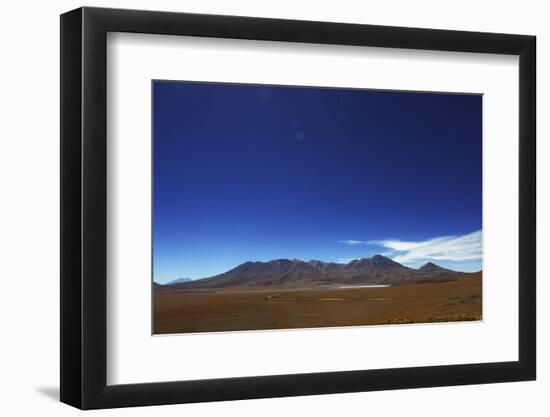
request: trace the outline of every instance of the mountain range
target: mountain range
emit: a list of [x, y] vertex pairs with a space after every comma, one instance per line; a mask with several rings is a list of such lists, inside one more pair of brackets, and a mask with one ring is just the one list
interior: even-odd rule
[[168, 284], [161, 287], [173, 289], [209, 289], [242, 288], [256, 289], [265, 288], [309, 288], [321, 286], [364, 285], [393, 285], [406, 282], [446, 281], [470, 274], [449, 270], [430, 262], [417, 269], [407, 267], [387, 257], [380, 255], [376, 255], [371, 257], [354, 260], [346, 264], [313, 260], [309, 261], [282, 259], [273, 260], [266, 262], [246, 262], [224, 273], [211, 277], [198, 280]]
[[165, 284], [166, 285], [171, 285], [188, 282], [192, 281], [192, 279], [191, 278], [183, 277], [171, 281]]

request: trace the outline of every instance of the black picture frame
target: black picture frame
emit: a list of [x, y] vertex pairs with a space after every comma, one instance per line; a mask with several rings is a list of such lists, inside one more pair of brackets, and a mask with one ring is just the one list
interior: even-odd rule
[[[536, 76], [536, 38], [531, 36], [288, 20], [163, 12], [94, 8], [83, 7], [61, 15], [61, 358], [61, 401], [82, 409], [89, 409], [337, 393], [532, 380], [536, 379], [536, 144], [535, 140]], [[119, 385], [107, 386], [107, 321], [106, 248], [107, 244], [106, 41], [108, 32], [122, 32], [328, 44], [517, 55], [519, 62], [519, 361], [503, 362], [266, 376]]]

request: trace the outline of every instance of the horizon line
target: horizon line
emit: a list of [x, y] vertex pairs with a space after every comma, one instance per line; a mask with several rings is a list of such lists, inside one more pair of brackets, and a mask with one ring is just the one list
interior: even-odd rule
[[[443, 268], [434, 261], [428, 260], [418, 267], [411, 267], [396, 261], [389, 256], [381, 254], [375, 254], [369, 257], [345, 258], [350, 260], [346, 262], [330, 261], [324, 261], [317, 259], [304, 260], [297, 258], [275, 258], [265, 261], [245, 261], [223, 272], [217, 274], [199, 278], [189, 278], [192, 281], [197, 281], [214, 277], [220, 275], [247, 263], [260, 263], [264, 264], [276, 261], [298, 261], [306, 263], [317, 262], [328, 264], [333, 264], [348, 265], [354, 261], [371, 259], [377, 257], [388, 259], [404, 267], [417, 270], [426, 265], [431, 264]], [[165, 285], [171, 282], [184, 278], [188, 278], [188, 277], [181, 276], [181, 277], [170, 280], [165, 283], [160, 283], [153, 278], [151, 282], [160, 285]], [[484, 269], [482, 268], [475, 271], [465, 271], [450, 269], [452, 271], [466, 273], [475, 273], [480, 272]]]

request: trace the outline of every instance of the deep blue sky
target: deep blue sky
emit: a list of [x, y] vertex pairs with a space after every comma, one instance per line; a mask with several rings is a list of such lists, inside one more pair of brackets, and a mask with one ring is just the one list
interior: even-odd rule
[[[153, 81], [154, 209], [154, 279], [161, 283], [180, 277], [200, 278], [223, 272], [245, 261], [290, 258], [336, 261], [380, 253], [393, 254], [393, 249], [379, 241], [421, 242], [440, 237], [457, 237], [482, 230], [482, 97], [477, 95], [390, 92], [382, 91]], [[444, 254], [427, 259], [462, 270], [481, 270], [481, 259], [462, 259]], [[419, 266], [424, 259], [407, 262], [412, 266]]]

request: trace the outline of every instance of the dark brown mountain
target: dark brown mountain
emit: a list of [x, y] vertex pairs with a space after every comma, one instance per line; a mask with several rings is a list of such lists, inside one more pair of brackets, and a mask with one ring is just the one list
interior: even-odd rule
[[428, 263], [419, 269], [410, 268], [381, 255], [376, 255], [372, 257], [354, 260], [346, 264], [333, 263], [314, 260], [308, 262], [300, 260], [279, 259], [266, 262], [246, 262], [227, 272], [208, 278], [166, 286], [172, 289], [211, 289], [234, 288], [246, 288], [255, 289], [272, 287], [283, 288], [308, 288], [321, 286], [346, 285], [372, 285], [381, 284], [392, 285], [406, 282], [456, 279], [460, 277], [462, 273], [442, 268], [432, 263]]
[[426, 273], [454, 273], [455, 271], [443, 268], [431, 262], [429, 262], [425, 264], [420, 268], [417, 270]]

